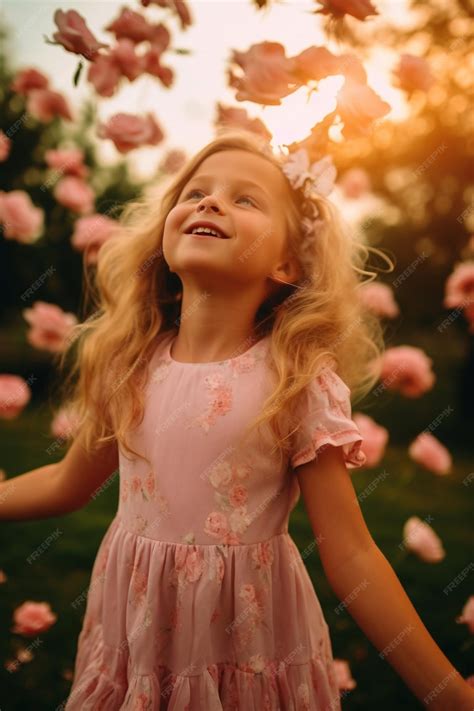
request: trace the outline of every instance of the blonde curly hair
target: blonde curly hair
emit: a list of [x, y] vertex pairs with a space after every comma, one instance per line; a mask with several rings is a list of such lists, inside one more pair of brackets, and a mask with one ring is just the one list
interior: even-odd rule
[[[176, 204], [184, 186], [206, 158], [220, 151], [240, 149], [258, 155], [281, 168], [281, 158], [273, 157], [265, 140], [242, 129], [225, 129], [200, 150], [167, 184], [158, 201], [156, 194], [127, 204], [119, 220], [117, 231], [101, 248], [98, 257], [94, 286], [87, 284], [97, 311], [73, 328], [68, 346], [59, 357], [60, 371], [76, 345], [72, 366], [62, 382], [67, 407], [77, 418], [77, 431], [83, 432], [85, 445], [89, 449], [116, 439], [122, 450], [146, 459], [127, 444], [127, 433], [142, 421], [144, 413], [144, 386], [148, 377], [148, 366], [161, 334], [173, 331], [180, 319], [182, 284], [177, 274], [171, 272], [164, 258], [162, 246], [164, 226], [167, 215]], [[365, 268], [370, 252], [383, 253], [356, 240], [331, 201], [321, 196], [313, 200], [324, 223], [313, 243], [313, 269], [304, 271], [296, 286], [283, 286], [262, 303], [255, 315], [255, 333], [260, 339], [271, 333], [268, 365], [274, 377], [275, 387], [263, 405], [261, 412], [249, 425], [246, 432], [267, 424], [273, 433], [275, 444], [282, 456], [290, 451], [292, 434], [298, 427], [296, 409], [300, 393], [330, 364], [351, 390], [353, 402], [363, 397], [378, 379], [373, 365], [384, 349], [383, 332], [379, 319], [364, 307], [357, 293], [365, 274], [371, 282], [377, 274]], [[287, 237], [289, 250], [297, 257], [303, 238], [301, 224], [306, 208], [299, 192], [293, 189], [285, 177], [288, 186]], [[288, 421], [294, 428], [288, 432]]]

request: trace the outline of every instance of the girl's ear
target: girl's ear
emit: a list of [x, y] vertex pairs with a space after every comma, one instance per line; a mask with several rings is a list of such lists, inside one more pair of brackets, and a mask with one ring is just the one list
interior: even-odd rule
[[295, 257], [287, 257], [284, 261], [276, 265], [270, 274], [270, 278], [279, 279], [293, 283], [301, 279], [303, 275], [301, 267]]

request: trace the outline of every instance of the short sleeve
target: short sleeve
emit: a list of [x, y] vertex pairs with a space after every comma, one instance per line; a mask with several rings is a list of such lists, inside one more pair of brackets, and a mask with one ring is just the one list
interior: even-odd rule
[[341, 446], [346, 466], [350, 469], [363, 466], [366, 460], [366, 455], [361, 450], [363, 438], [359, 429], [351, 417], [350, 389], [331, 367], [326, 367], [307, 387], [302, 394], [302, 399], [297, 410], [297, 419], [298, 429], [293, 435], [293, 443], [290, 461], [293, 468], [315, 459], [319, 449], [325, 445]]

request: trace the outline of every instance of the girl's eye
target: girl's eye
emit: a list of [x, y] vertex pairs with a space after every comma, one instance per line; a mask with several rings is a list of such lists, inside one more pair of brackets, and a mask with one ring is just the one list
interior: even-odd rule
[[255, 203], [250, 197], [246, 196], [242, 196], [238, 199], [241, 200], [247, 200], [250, 204], [255, 206]]
[[[199, 194], [203, 195], [202, 191], [198, 189], [192, 189], [186, 194], [185, 199], [188, 199], [192, 197], [197, 194]], [[238, 198], [239, 202], [241, 200], [245, 200], [252, 205], [256, 206], [256, 204], [253, 199], [252, 200], [249, 196], [243, 195]]]

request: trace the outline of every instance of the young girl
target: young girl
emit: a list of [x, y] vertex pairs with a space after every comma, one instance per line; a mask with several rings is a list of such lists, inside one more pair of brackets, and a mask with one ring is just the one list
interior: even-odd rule
[[393, 570], [367, 531], [348, 470], [364, 464], [361, 434], [351, 417], [350, 393], [365, 394], [378, 378], [371, 364], [383, 347], [380, 324], [359, 305], [357, 289], [369, 250], [351, 242], [331, 202], [311, 190], [287, 156], [277, 156], [256, 137], [235, 130], [219, 135], [185, 166], [162, 195], [128, 207], [118, 234], [101, 247], [97, 270], [99, 309], [75, 331], [81, 338], [74, 371], [79, 374], [71, 401], [81, 421], [78, 433], [62, 461], [15, 478], [16, 488], [1, 506], [2, 519], [50, 517], [81, 508], [118, 467], [120, 474], [120, 504], [99, 548], [92, 573], [70, 695], [65, 704], [66, 711], [134, 709], [184, 711], [341, 710], [328, 626], [301, 556], [288, 531], [289, 516], [301, 493], [330, 585], [368, 637], [424, 704], [433, 709], [472, 711], [474, 693], [430, 637]]

